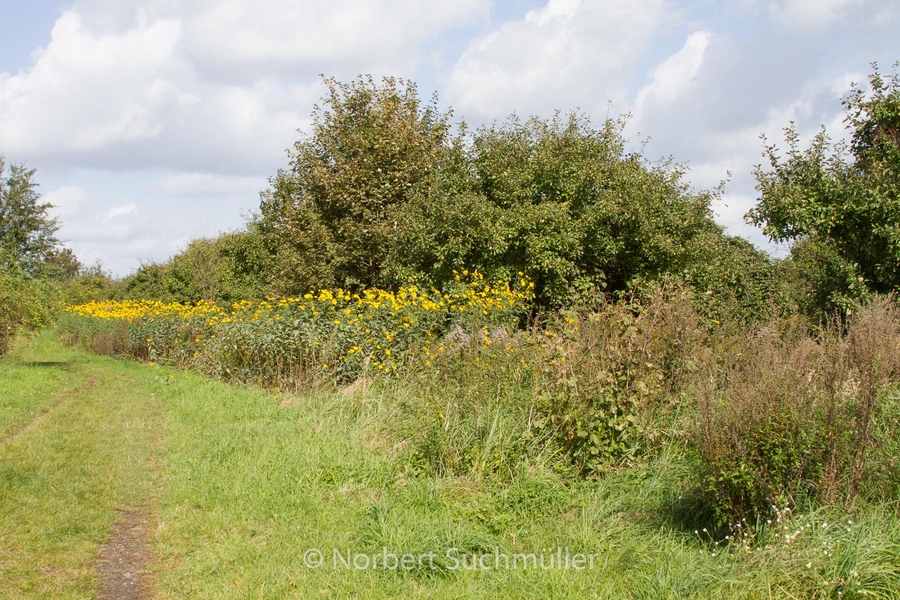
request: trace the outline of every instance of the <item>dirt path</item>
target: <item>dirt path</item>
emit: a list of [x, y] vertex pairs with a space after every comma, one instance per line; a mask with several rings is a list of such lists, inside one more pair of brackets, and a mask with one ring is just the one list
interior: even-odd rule
[[143, 600], [149, 597], [147, 584], [145, 580], [145, 571], [150, 561], [150, 553], [146, 544], [149, 526], [149, 520], [139, 512], [123, 510], [120, 514], [121, 519], [108, 542], [104, 544], [98, 558], [98, 569], [100, 574], [101, 586], [99, 598], [103, 600]]
[[[143, 497], [135, 504], [126, 509], [119, 509], [119, 519], [112, 531], [109, 539], [101, 548], [94, 566], [100, 577], [99, 600], [149, 600], [157, 595], [153, 592], [152, 577], [152, 554], [149, 543], [153, 525], [156, 521], [156, 494], [159, 482], [156, 478], [160, 472], [160, 465], [155, 458], [150, 458], [150, 496]], [[149, 433], [149, 453], [151, 457], [158, 457], [161, 444], [159, 427], [151, 427]], [[150, 416], [149, 421], [155, 421], [159, 416]]]

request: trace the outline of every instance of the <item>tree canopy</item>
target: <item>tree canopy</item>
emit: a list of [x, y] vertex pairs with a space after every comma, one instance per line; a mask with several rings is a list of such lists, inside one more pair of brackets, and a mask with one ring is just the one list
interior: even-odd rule
[[452, 279], [454, 269], [476, 269], [489, 277], [509, 280], [524, 272], [535, 281], [538, 301], [547, 306], [564, 304], [584, 295], [623, 291], [664, 276], [684, 276], [719, 252], [735, 248], [711, 218], [710, 204], [716, 192], [695, 192], [683, 181], [684, 169], [670, 160], [653, 163], [628, 149], [623, 133], [626, 118], [610, 119], [597, 127], [579, 113], [521, 120], [517, 116], [471, 132], [464, 123], [452, 126], [450, 111], [440, 112], [435, 97], [424, 103], [411, 82], [387, 77], [380, 83], [367, 76], [346, 84], [326, 79], [327, 95], [314, 112], [312, 132], [295, 143], [289, 169], [279, 171], [262, 197], [260, 230], [275, 239], [275, 292], [285, 294], [303, 293], [313, 286], [397, 286], [408, 282], [438, 287]]
[[795, 124], [791, 123], [785, 130], [787, 153], [783, 159], [774, 145], [766, 145], [765, 152], [770, 164], [768, 169], [758, 167], [755, 173], [760, 197], [757, 206], [746, 215], [749, 221], [761, 227], [771, 240], [794, 242], [792, 256], [808, 286], [812, 304], [818, 308], [847, 308], [867, 293], [887, 293], [900, 289], [900, 83], [895, 64], [891, 76], [883, 77], [874, 63], [868, 90], [855, 85], [843, 102], [846, 124], [851, 134], [850, 143], [833, 143], [823, 127], [807, 149], [801, 149]]
[[439, 168], [449, 131], [449, 115], [438, 111], [435, 98], [430, 104], [420, 100], [414, 83], [396, 78], [386, 78], [381, 87], [370, 77], [361, 77], [349, 85], [326, 78], [327, 93], [323, 107], [315, 106], [312, 135], [299, 140], [290, 154], [291, 169], [279, 172], [272, 182], [272, 189], [263, 195], [261, 206], [264, 230], [276, 233], [279, 241], [279, 277], [285, 278], [286, 292], [335, 283], [349, 287], [361, 285], [388, 285], [383, 273], [386, 255], [397, 226], [391, 212], [394, 207], [407, 201], [418, 187]]

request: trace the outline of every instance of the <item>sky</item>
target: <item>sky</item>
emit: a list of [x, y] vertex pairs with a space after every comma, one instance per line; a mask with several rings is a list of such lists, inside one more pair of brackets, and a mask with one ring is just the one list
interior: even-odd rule
[[259, 196], [278, 169], [288, 167], [287, 149], [311, 128], [313, 106], [325, 93], [320, 74], [347, 82], [360, 74], [403, 77], [416, 82], [422, 97], [437, 91], [441, 106], [475, 126], [504, 120], [509, 114], [549, 116], [556, 110], [587, 113], [598, 127], [606, 118], [631, 113], [626, 135], [650, 160], [670, 156], [689, 167], [687, 178], [696, 190], [710, 189], [728, 177], [724, 196], [712, 206], [719, 224], [770, 252], [782, 254], [742, 217], [756, 202], [754, 167], [763, 163], [761, 134], [778, 143], [784, 127], [795, 120], [803, 140], [809, 140], [823, 124], [834, 139], [845, 137], [841, 101], [853, 82], [865, 84], [874, 60], [885, 73], [900, 56], [900, 4], [892, 0], [459, 0], [444, 2], [405, 0], [0, 0], [4, 24], [0, 45], [0, 152], [8, 162], [34, 167], [42, 195], [62, 224], [59, 235], [85, 264], [101, 263], [104, 269], [120, 277], [149, 261], [162, 261], [184, 248], [190, 240], [240, 228], [259, 204]]

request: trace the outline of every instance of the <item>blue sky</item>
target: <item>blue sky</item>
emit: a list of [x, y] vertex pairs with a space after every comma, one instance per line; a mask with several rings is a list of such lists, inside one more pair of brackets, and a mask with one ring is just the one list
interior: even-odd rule
[[697, 189], [711, 188], [731, 173], [725, 196], [714, 208], [718, 219], [731, 232], [777, 252], [742, 217], [755, 201], [753, 167], [762, 161], [760, 133], [780, 141], [782, 128], [794, 119], [806, 140], [824, 123], [835, 138], [844, 136], [840, 100], [854, 81], [864, 83], [874, 60], [887, 72], [900, 55], [900, 6], [889, 0], [534, 0], [427, 2], [419, 0], [77, 0], [0, 0], [5, 26], [0, 41], [0, 155], [37, 169], [36, 180], [62, 222], [61, 235], [85, 263], [99, 262], [119, 276], [145, 261], [166, 259], [192, 239], [240, 227], [273, 173], [288, 164], [285, 151], [309, 125], [312, 106], [323, 92], [318, 73], [348, 81], [358, 74], [397, 75], [415, 80], [423, 96], [437, 90], [442, 104], [475, 125], [503, 119], [511, 113], [549, 115], [556, 109], [586, 111], [598, 125], [608, 114], [633, 113], [627, 133], [649, 158], [672, 156], [690, 167], [689, 179]]

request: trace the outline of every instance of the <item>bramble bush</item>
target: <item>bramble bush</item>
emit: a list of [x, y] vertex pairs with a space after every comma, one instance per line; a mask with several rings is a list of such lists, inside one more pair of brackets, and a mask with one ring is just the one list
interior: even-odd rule
[[663, 435], [663, 422], [671, 420], [672, 414], [704, 348], [707, 333], [687, 294], [676, 290], [662, 290], [642, 304], [621, 302], [579, 312], [561, 312], [558, 318], [559, 326], [547, 328], [544, 333], [550, 343], [537, 367], [540, 371], [539, 404], [544, 419], [539, 424], [552, 430], [561, 448], [581, 475], [597, 475], [633, 460], [654, 446], [654, 439]]

